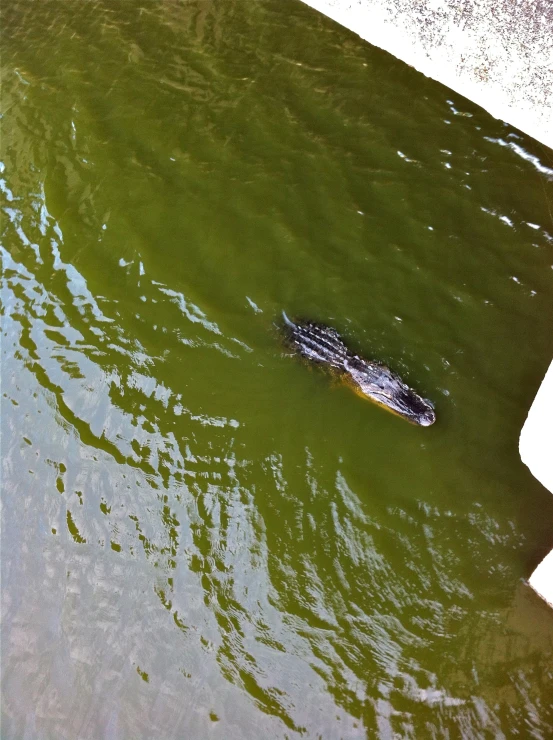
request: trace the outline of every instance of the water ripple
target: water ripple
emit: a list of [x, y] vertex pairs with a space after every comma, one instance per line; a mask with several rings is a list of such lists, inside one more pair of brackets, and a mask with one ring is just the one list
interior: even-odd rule
[[[549, 220], [541, 182], [551, 174], [540, 155], [465, 101], [446, 100], [442, 90], [299, 5], [220, 2], [144, 3], [138, 8], [92, 0], [77, 14], [60, 0], [14, 1], [7, 12], [4, 159], [2, 166], [2, 426], [3, 730], [7, 737], [226, 737], [421, 737], [550, 734], [553, 722], [546, 690], [552, 639], [548, 615], [524, 584], [538, 543], [547, 543], [550, 502], [515, 461], [516, 437], [551, 346]], [[392, 364], [437, 401], [440, 422], [426, 436], [285, 355], [272, 322], [283, 308], [333, 323], [359, 351]]]

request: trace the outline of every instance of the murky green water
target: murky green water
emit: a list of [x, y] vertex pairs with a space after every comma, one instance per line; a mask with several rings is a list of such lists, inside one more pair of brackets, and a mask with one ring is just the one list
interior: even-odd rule
[[[553, 498], [530, 475], [516, 454], [519, 430], [552, 354], [553, 234], [551, 152], [293, 0], [110, 1], [13, 0], [3, 8], [2, 429], [3, 738], [335, 738], [552, 737], [553, 615], [524, 582], [552, 544]], [[415, 429], [284, 354], [273, 325], [282, 310], [334, 324], [359, 351], [388, 362], [437, 406], [438, 424]]]

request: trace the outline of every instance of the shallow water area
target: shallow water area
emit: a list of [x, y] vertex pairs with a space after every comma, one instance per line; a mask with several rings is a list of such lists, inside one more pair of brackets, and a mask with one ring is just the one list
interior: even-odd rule
[[[551, 700], [553, 615], [524, 582], [553, 544], [553, 498], [528, 473], [517, 453], [519, 430], [553, 353], [551, 322], [553, 277], [552, 154], [534, 141], [295, 1], [268, 0], [110, 1], [14, 0], [3, 11], [2, 174], [2, 738], [235, 738], [550, 737], [553, 733]], [[285, 352], [276, 327], [282, 310], [336, 327], [354, 350], [387, 364], [436, 407], [437, 423], [424, 430], [364, 401], [318, 369], [312, 370]]]

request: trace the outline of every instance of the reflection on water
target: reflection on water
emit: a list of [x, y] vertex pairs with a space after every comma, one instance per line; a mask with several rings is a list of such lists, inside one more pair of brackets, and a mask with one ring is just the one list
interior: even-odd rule
[[[553, 348], [549, 323], [553, 227], [547, 205], [553, 164], [545, 151], [500, 123], [300, 5], [274, 2], [90, 3], [83, 7], [51, 0], [43, 3], [14, 2], [5, 13], [6, 35], [2, 188], [3, 737], [61, 738], [242, 737], [380, 737], [549, 735], [553, 728], [547, 681], [553, 641], [551, 615], [522, 582], [549, 543], [552, 501], [518, 462], [517, 433]], [[366, 353], [388, 362], [438, 405], [439, 422], [430, 430], [415, 430], [294, 361], [280, 344], [273, 323], [282, 308], [335, 324]]]

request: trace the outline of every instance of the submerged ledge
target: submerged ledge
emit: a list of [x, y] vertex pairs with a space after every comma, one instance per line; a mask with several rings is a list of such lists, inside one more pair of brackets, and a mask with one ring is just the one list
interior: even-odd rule
[[513, 125], [549, 147], [553, 147], [553, 4], [547, 0], [301, 0], [372, 43], [387, 51], [420, 71], [480, 105], [492, 115]]

